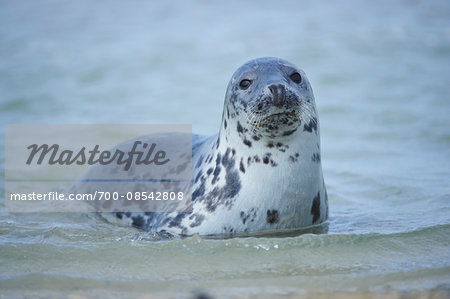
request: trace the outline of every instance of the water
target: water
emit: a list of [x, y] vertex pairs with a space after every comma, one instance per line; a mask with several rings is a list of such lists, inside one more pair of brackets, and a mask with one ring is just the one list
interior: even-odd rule
[[[144, 232], [112, 225], [90, 216], [77, 214], [8, 214], [4, 208], [4, 184], [0, 184], [0, 294], [8, 296], [42, 296], [68, 294], [123, 296], [150, 293], [159, 296], [190, 296], [200, 290], [217, 296], [354, 292], [386, 292], [390, 290], [413, 292], [443, 291], [448, 295], [450, 284], [450, 104], [448, 97], [450, 78], [450, 4], [445, 1], [400, 1], [280, 2], [238, 2], [170, 1], [161, 3], [112, 1], [1, 1], [0, 6], [0, 95], [1, 144], [4, 149], [4, 125], [10, 123], [192, 123], [196, 133], [211, 134], [218, 131], [226, 85], [234, 69], [249, 59], [261, 56], [281, 56], [306, 70], [314, 89], [321, 122], [322, 161], [330, 202], [328, 234], [210, 240], [195, 236], [187, 239], [160, 240]], [[0, 163], [4, 168], [4, 153], [2, 149]]]

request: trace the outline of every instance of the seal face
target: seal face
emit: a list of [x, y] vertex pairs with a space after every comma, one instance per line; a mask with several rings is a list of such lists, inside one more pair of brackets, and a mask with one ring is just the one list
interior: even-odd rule
[[227, 87], [221, 126], [219, 133], [210, 137], [193, 136], [192, 162], [193, 168], [193, 210], [189, 213], [115, 213], [118, 218], [136, 227], [153, 232], [165, 232], [184, 235], [199, 234], [203, 235], [247, 233], [285, 229], [294, 229], [306, 227], [324, 222], [328, 216], [328, 200], [321, 167], [319, 122], [312, 89], [305, 73], [290, 62], [277, 58], [268, 57], [252, 60], [243, 65], [234, 73]]

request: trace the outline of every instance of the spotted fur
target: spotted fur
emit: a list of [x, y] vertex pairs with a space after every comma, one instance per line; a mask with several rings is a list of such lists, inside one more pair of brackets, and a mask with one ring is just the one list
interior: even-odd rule
[[[220, 132], [208, 138], [194, 135], [192, 152], [193, 178], [192, 196], [193, 208], [191, 212], [177, 213], [116, 213], [117, 218], [139, 228], [154, 232], [167, 232], [173, 234], [232, 234], [254, 232], [277, 229], [291, 229], [304, 227], [324, 222], [328, 216], [328, 200], [321, 167], [319, 122], [312, 89], [304, 72], [289, 62], [278, 58], [260, 58], [246, 63], [234, 73], [227, 88]], [[244, 79], [251, 81], [247, 88], [243, 88], [239, 83]], [[301, 77], [301, 82], [294, 82], [291, 76], [295, 73]]]

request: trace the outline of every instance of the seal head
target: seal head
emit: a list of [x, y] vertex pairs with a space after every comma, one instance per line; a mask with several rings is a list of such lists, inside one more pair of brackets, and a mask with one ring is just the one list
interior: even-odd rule
[[[229, 123], [235, 123], [239, 134], [246, 133], [247, 141], [263, 139], [280, 139], [291, 135], [297, 131], [302, 124], [317, 126], [317, 120], [314, 103], [314, 97], [312, 89], [304, 71], [287, 61], [279, 58], [267, 57], [249, 61], [238, 69], [233, 75], [228, 85], [222, 123], [226, 131]], [[234, 131], [226, 135], [235, 135]]]

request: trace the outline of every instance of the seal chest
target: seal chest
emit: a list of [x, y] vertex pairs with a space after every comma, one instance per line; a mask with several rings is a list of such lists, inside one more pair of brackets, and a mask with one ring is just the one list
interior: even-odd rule
[[233, 75], [228, 85], [225, 99], [221, 125], [219, 133], [209, 138], [194, 136], [192, 157], [193, 173], [193, 187], [192, 191], [193, 211], [189, 213], [130, 213], [128, 221], [135, 226], [149, 231], [188, 235], [197, 234], [201, 235], [247, 233], [284, 229], [293, 229], [306, 227], [324, 222], [328, 216], [328, 201], [321, 166], [319, 121], [312, 89], [304, 72], [289, 62], [278, 58], [260, 58], [248, 62], [239, 68]]

